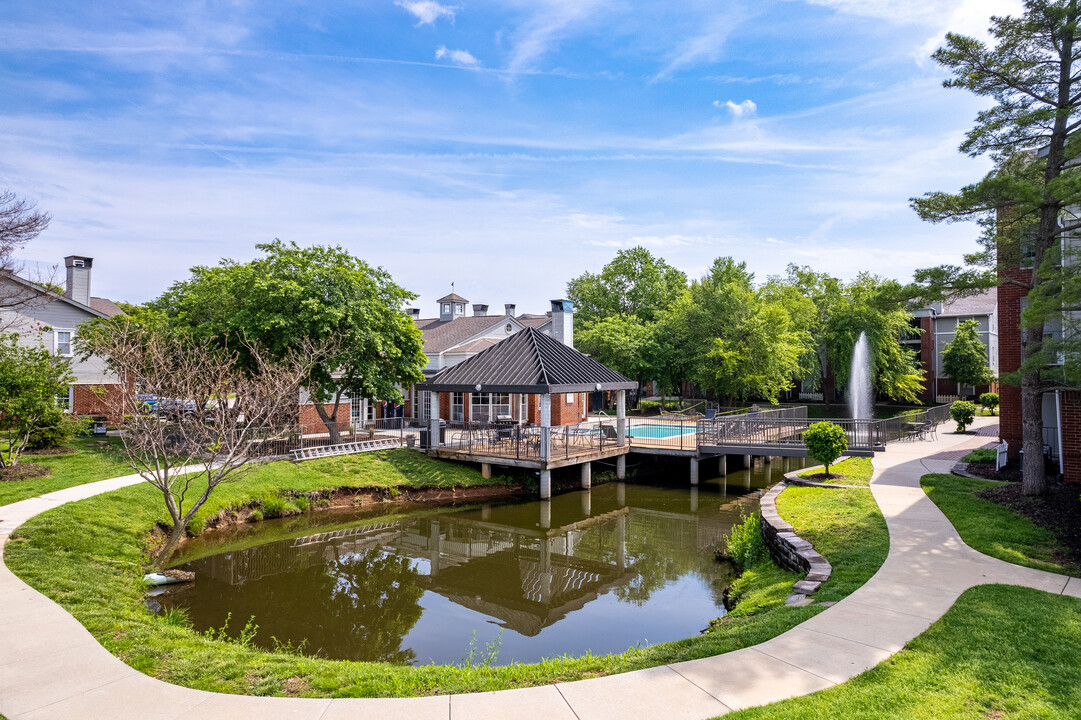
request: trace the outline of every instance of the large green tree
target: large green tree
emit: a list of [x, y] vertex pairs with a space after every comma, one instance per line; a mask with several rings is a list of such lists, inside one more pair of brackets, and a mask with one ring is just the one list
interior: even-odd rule
[[32, 432], [54, 413], [57, 397], [75, 381], [67, 359], [53, 355], [43, 347], [20, 344], [18, 334], [0, 335], [0, 468], [15, 466], [28, 443]]
[[867, 335], [872, 357], [872, 373], [875, 392], [895, 400], [918, 402], [924, 372], [917, 365], [914, 354], [901, 344], [901, 340], [917, 332], [910, 324], [911, 317], [903, 300], [907, 291], [897, 282], [865, 273], [846, 283], [826, 273], [816, 272], [810, 268], [790, 265], [783, 280], [777, 279], [776, 283], [793, 287], [812, 302], [817, 312], [817, 318], [802, 321], [814, 336], [817, 357], [809, 362], [814, 367], [816, 380], [827, 403], [834, 399], [833, 387], [826, 387], [831, 382], [842, 386], [848, 383], [852, 353], [861, 332]]
[[755, 287], [753, 274], [747, 271], [746, 264], [723, 257], [716, 259], [708, 274], [692, 283], [679, 309], [687, 334], [685, 352], [690, 358], [690, 376], [701, 388], [712, 391], [729, 403], [754, 397], [774, 401], [794, 380], [809, 369], [801, 364], [813, 350], [813, 336], [795, 320], [813, 313], [810, 301], [798, 294], [780, 295], [772, 291]]
[[978, 334], [979, 322], [975, 320], [968, 320], [957, 324], [954, 339], [945, 345], [942, 351], [942, 364], [943, 374], [960, 385], [986, 385], [993, 381], [994, 376], [988, 365], [988, 348], [980, 339]]
[[320, 345], [332, 339], [336, 348], [313, 366], [304, 384], [322, 421], [327, 424], [334, 442], [339, 432], [334, 420], [343, 397], [352, 396], [401, 401], [401, 388], [423, 379], [421, 368], [426, 364], [421, 335], [412, 320], [402, 311], [402, 305], [416, 296], [397, 285], [385, 270], [372, 267], [340, 247], [317, 246], [305, 247], [277, 240], [256, 246], [264, 255], [246, 264], [226, 259], [217, 266], [192, 268], [190, 278], [175, 284], [151, 306], [165, 313], [175, 326], [190, 329], [195, 337], [226, 346], [246, 359], [253, 344], [263, 349], [270, 359], [284, 358], [312, 344]]
[[[1076, 332], [1048, 333], [1048, 325], [1072, 324], [1081, 305], [1081, 282], [1074, 241], [1062, 242], [1081, 230], [1081, 169], [1077, 164], [1081, 140], [1081, 49], [1077, 46], [1078, 0], [1026, 0], [1021, 17], [991, 17], [991, 43], [949, 33], [945, 44], [932, 57], [953, 74], [944, 86], [963, 89], [991, 100], [994, 104], [979, 113], [960, 150], [969, 156], [989, 155], [996, 167], [981, 180], [954, 193], [933, 192], [912, 201], [920, 217], [935, 222], [964, 220], [977, 222], [982, 229], [980, 251], [966, 257], [966, 266], [944, 266], [917, 272], [916, 280], [925, 286], [927, 297], [975, 291], [999, 282], [1020, 286], [1029, 296], [1022, 318], [1022, 365], [1014, 377], [1004, 379], [1020, 383], [1024, 460], [1022, 488], [1025, 495], [1041, 494], [1046, 488], [1042, 456], [1042, 394], [1057, 389], [1077, 389], [1081, 384]], [[1031, 263], [1032, 275], [1012, 269]], [[1063, 366], [1056, 362], [1061, 352], [1065, 358]]]
[[642, 247], [622, 250], [597, 274], [587, 272], [568, 282], [567, 294], [576, 304], [576, 347], [616, 370], [639, 381], [659, 380], [667, 392], [678, 386], [680, 378], [672, 370], [679, 365], [673, 363], [673, 349], [664, 335], [658, 332], [658, 323], [686, 289], [686, 275]]

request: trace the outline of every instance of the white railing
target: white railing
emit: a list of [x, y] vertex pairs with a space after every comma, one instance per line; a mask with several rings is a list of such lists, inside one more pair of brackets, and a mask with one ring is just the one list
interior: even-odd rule
[[1008, 441], [1003, 441], [995, 448], [997, 452], [996, 459], [996, 472], [1007, 464], [1008, 450]]

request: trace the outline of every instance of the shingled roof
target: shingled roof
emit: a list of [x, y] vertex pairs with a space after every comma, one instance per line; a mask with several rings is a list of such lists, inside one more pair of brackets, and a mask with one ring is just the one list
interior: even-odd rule
[[417, 389], [441, 392], [473, 392], [479, 384], [481, 391], [535, 394], [586, 392], [597, 390], [629, 390], [638, 388], [638, 384], [587, 356], [532, 328], [526, 328], [463, 362], [442, 371], [427, 381], [417, 385]]

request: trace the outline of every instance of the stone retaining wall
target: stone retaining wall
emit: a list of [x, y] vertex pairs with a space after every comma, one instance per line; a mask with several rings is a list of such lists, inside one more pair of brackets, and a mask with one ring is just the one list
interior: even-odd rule
[[832, 568], [828, 561], [807, 541], [797, 536], [793, 527], [781, 518], [776, 507], [776, 499], [787, 486], [787, 482], [780, 482], [762, 496], [760, 503], [762, 520], [761, 530], [764, 541], [774, 562], [785, 569], [800, 573], [806, 573], [806, 577], [794, 585], [794, 593], [786, 604], [796, 604], [806, 600], [806, 596], [815, 593], [822, 583], [828, 580], [832, 572]]

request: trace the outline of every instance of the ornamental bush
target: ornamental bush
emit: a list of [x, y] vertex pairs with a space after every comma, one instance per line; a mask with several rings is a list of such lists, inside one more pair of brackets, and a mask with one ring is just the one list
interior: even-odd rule
[[999, 396], [995, 393], [984, 393], [979, 396], [979, 404], [993, 414], [995, 414], [995, 410], [999, 404]]
[[742, 569], [746, 569], [769, 556], [761, 532], [761, 521], [759, 512], [746, 515], [741, 507], [741, 522], [733, 527], [729, 535], [725, 537], [724, 547], [726, 555]]
[[964, 433], [967, 426], [971, 424], [974, 420], [976, 411], [976, 406], [972, 403], [964, 400], [954, 402], [951, 406], [950, 413], [951, 417], [957, 424], [957, 433]]
[[59, 407], [54, 407], [45, 411], [30, 431], [26, 448], [33, 450], [56, 448], [67, 444], [73, 439], [80, 427], [79, 421], [70, 414], [63, 412]]
[[846, 436], [842, 427], [832, 422], [824, 421], [811, 425], [803, 434], [804, 443], [811, 457], [825, 466], [825, 475], [829, 476], [829, 465], [841, 456], [848, 448]]

